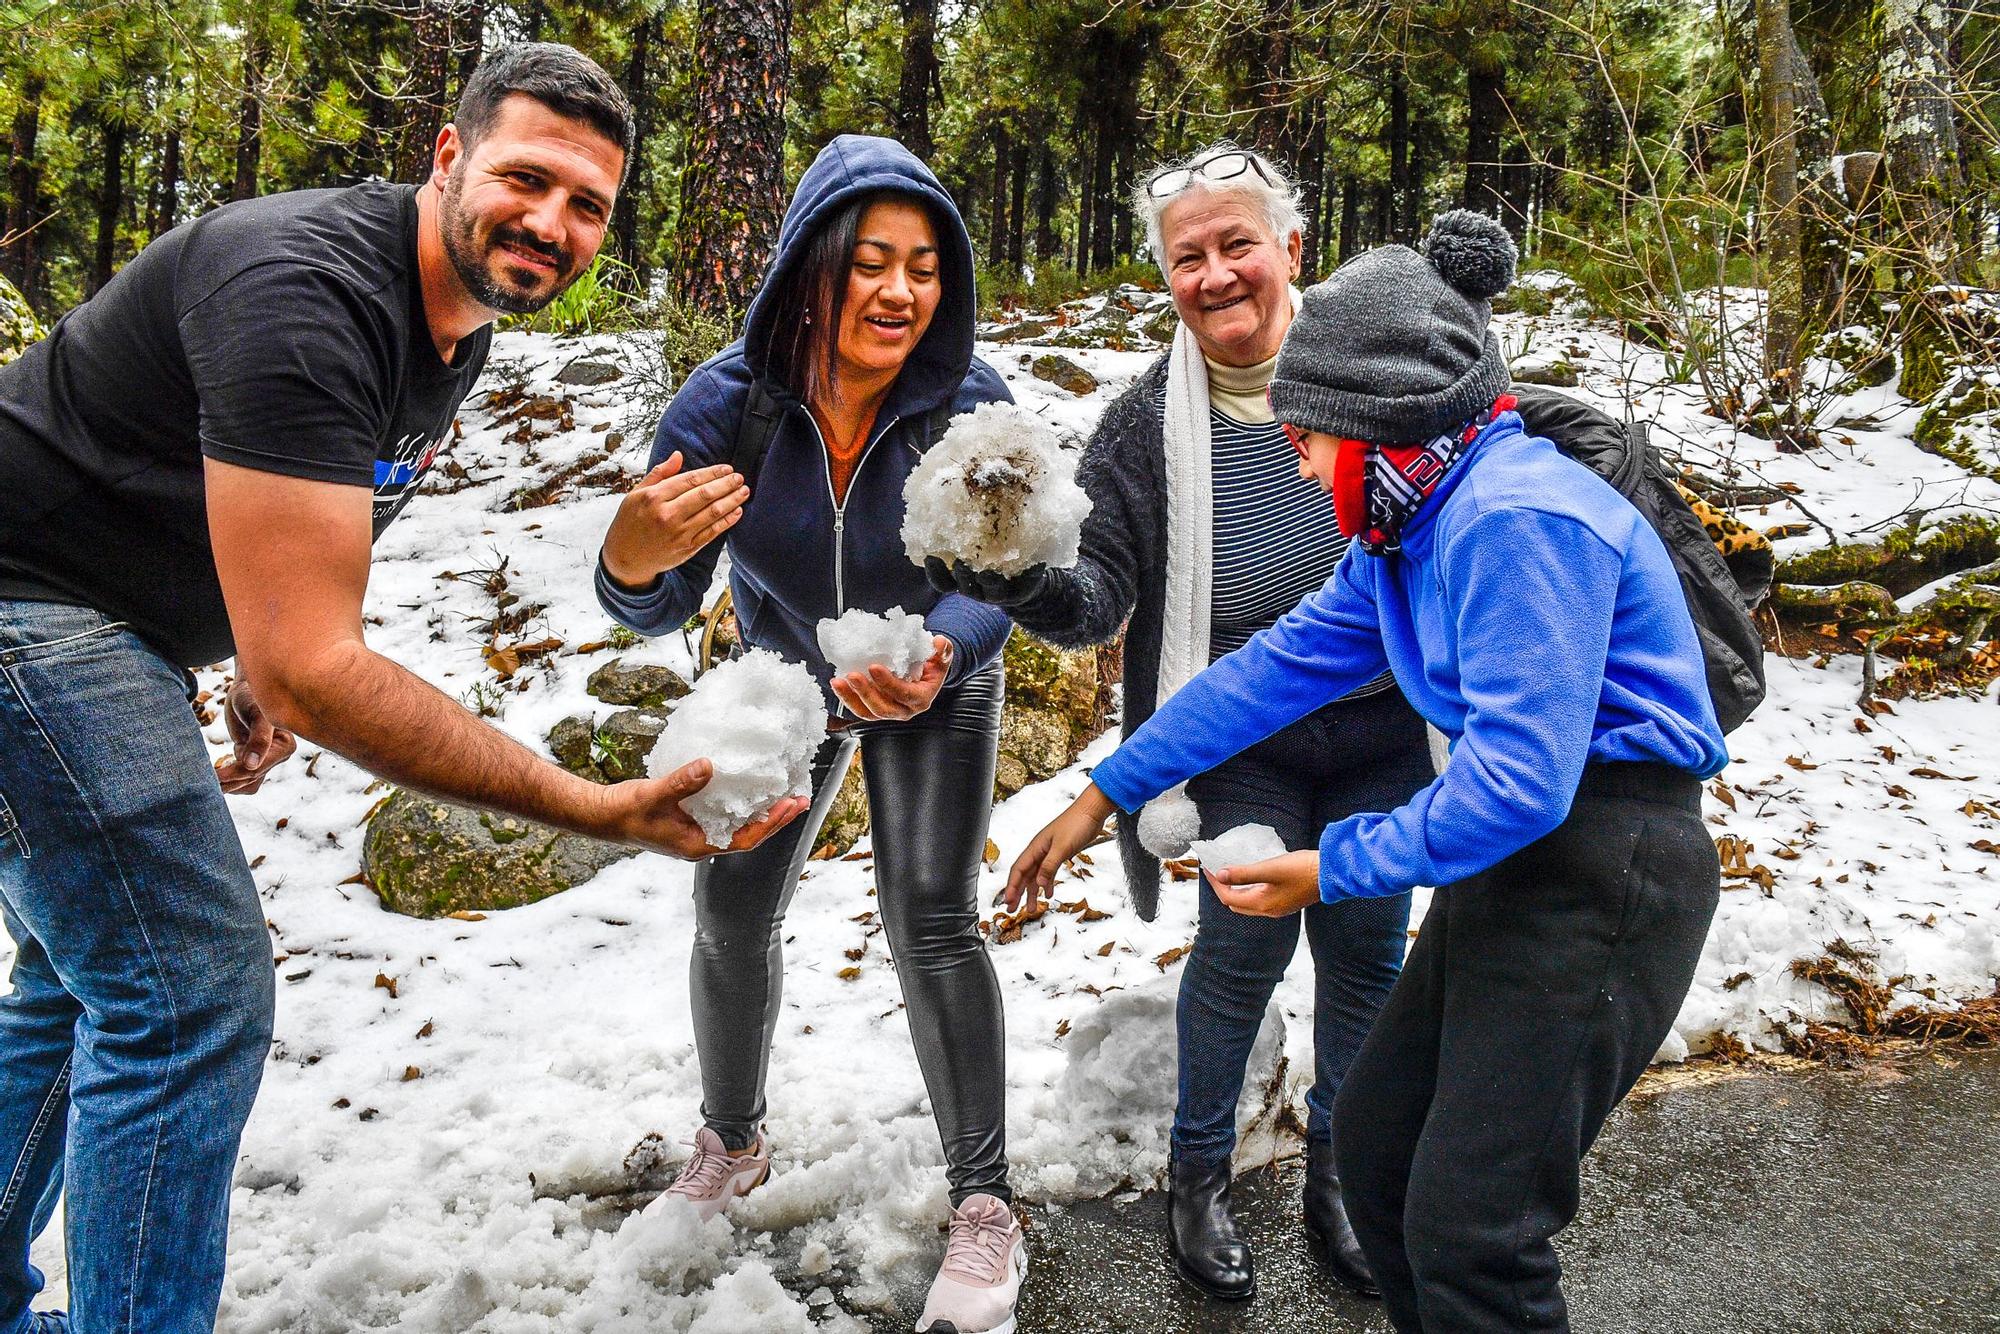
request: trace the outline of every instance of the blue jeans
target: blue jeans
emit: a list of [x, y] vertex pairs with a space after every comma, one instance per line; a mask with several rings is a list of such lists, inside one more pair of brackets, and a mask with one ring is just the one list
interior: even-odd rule
[[[1177, 1018], [1179, 1085], [1172, 1148], [1182, 1162], [1212, 1164], [1229, 1158], [1236, 1144], [1235, 1122], [1247, 1061], [1271, 997], [1296, 952], [1302, 921], [1313, 961], [1315, 1078], [1307, 1097], [1309, 1140], [1329, 1143], [1333, 1099], [1397, 978], [1404, 955], [1411, 902], [1409, 894], [1315, 905], [1283, 919], [1238, 915], [1221, 902], [1205, 876], [1200, 879], [1199, 927], [1179, 989]], [[1422, 720], [1393, 687], [1381, 694], [1332, 703], [1188, 783], [1200, 811], [1202, 837], [1211, 838], [1239, 825], [1257, 823], [1273, 827], [1290, 850], [1315, 848], [1325, 827], [1355, 812], [1388, 811], [1400, 805], [1434, 778]]]
[[187, 698], [188, 676], [96, 611], [58, 604], [0, 600], [0, 914], [16, 947], [10, 990], [0, 1006], [0, 1334], [37, 1329], [29, 1309], [43, 1278], [28, 1262], [29, 1245], [64, 1194], [71, 1329], [77, 1334], [207, 1334], [214, 1326], [223, 1273], [230, 1188], [239, 1142], [269, 1049], [274, 998], [272, 957], [261, 905]]

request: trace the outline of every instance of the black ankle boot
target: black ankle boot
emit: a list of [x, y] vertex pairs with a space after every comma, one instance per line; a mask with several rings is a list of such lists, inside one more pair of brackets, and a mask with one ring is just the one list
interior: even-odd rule
[[1331, 1144], [1308, 1142], [1307, 1176], [1304, 1191], [1304, 1225], [1309, 1247], [1342, 1286], [1359, 1295], [1379, 1298], [1380, 1292], [1353, 1231], [1343, 1203]]
[[1231, 1169], [1227, 1159], [1212, 1166], [1174, 1162], [1170, 1168], [1168, 1212], [1168, 1244], [1182, 1276], [1210, 1295], [1227, 1300], [1245, 1300], [1255, 1296], [1255, 1280], [1250, 1249], [1239, 1233], [1230, 1208]]

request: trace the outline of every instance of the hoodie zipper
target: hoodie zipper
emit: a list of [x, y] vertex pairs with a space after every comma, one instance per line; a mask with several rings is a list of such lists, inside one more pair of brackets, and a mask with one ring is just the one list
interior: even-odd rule
[[[835, 498], [832, 485], [830, 452], [816, 420], [808, 410], [806, 415], [821, 446], [821, 455], [828, 496], [834, 515], [834, 586], [837, 617], [844, 614], [846, 608], [844, 592], [844, 501]], [[893, 417], [873, 435], [865, 446], [850, 476], [848, 494], [852, 495], [854, 486], [874, 447], [900, 420], [899, 415]]]

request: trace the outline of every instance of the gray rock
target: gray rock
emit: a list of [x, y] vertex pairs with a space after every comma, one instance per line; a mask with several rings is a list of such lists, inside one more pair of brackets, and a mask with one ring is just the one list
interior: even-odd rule
[[559, 765], [568, 771], [596, 782], [603, 782], [604, 778], [593, 758], [595, 726], [594, 718], [588, 714], [563, 718], [549, 732], [546, 739], [550, 751]]
[[624, 373], [620, 367], [608, 362], [580, 358], [570, 362], [555, 377], [557, 383], [569, 386], [588, 387], [603, 385], [622, 378]]
[[1099, 383], [1088, 371], [1070, 359], [1059, 354], [1050, 353], [1037, 358], [1030, 369], [1034, 376], [1078, 396], [1088, 395], [1097, 389]]
[[451, 804], [408, 791], [399, 791], [372, 817], [363, 849], [362, 870], [386, 910], [414, 917], [434, 918], [465, 911], [492, 911], [531, 903], [589, 880], [601, 869], [637, 853], [635, 848], [601, 842], [530, 821]]
[[688, 683], [671, 669], [651, 664], [623, 669], [621, 657], [612, 661], [591, 674], [586, 683], [586, 691], [595, 698], [612, 705], [657, 708], [686, 695], [690, 688]]
[[1574, 365], [1565, 360], [1556, 360], [1546, 363], [1521, 365], [1513, 368], [1513, 379], [1519, 383], [1568, 388], [1578, 385], [1578, 372]]
[[610, 783], [646, 776], [648, 758], [667, 724], [667, 711], [659, 708], [622, 710], [608, 717], [594, 735], [594, 758], [597, 767]]

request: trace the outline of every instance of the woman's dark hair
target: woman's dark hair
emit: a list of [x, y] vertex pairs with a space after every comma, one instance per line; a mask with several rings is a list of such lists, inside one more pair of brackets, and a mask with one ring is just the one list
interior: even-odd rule
[[947, 234], [931, 203], [916, 196], [893, 191], [879, 191], [849, 200], [806, 241], [803, 255], [784, 278], [778, 291], [764, 351], [767, 375], [805, 402], [830, 402], [833, 396], [837, 341], [861, 218], [870, 206], [885, 199], [906, 200], [921, 206], [939, 238]]

